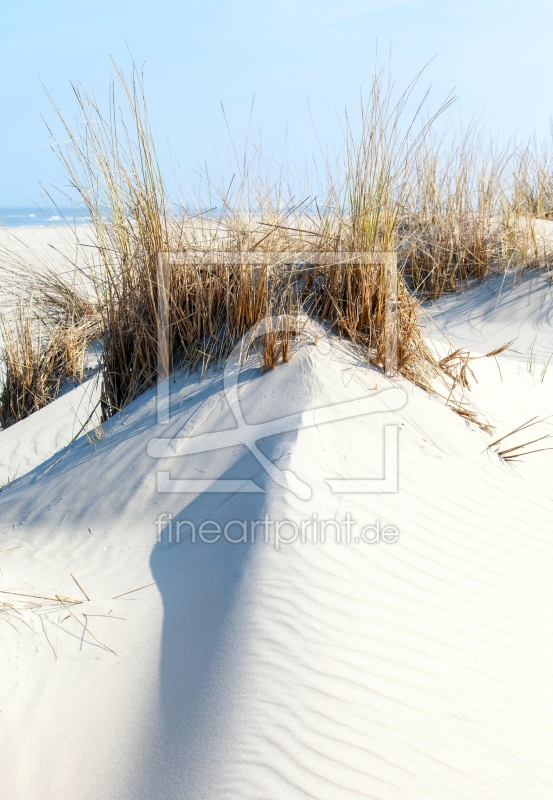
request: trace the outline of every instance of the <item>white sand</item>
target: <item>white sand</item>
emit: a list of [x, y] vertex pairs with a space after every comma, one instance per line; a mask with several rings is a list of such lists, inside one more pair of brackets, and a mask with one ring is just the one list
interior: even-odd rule
[[76, 263], [83, 263], [85, 248], [94, 241], [93, 227], [88, 225], [80, 225], [75, 227], [69, 226], [22, 227], [18, 228], [0, 227], [0, 264], [14, 260], [36, 266], [48, 265], [59, 271], [66, 270], [70, 272]]
[[32, 415], [27, 419], [0, 432], [0, 487], [4, 486], [15, 479], [24, 475], [56, 454], [78, 437], [92, 431], [100, 422], [100, 386], [97, 379], [93, 378], [66, 392], [51, 403]]
[[[462, 296], [450, 295], [442, 297], [438, 303], [430, 307], [432, 318], [442, 331], [456, 346], [460, 344], [474, 352], [487, 352], [514, 340], [507, 354], [511, 360], [518, 360], [534, 367], [546, 365], [553, 353], [553, 278], [545, 272], [529, 271], [521, 275], [514, 272], [486, 278], [481, 285], [465, 291]], [[439, 339], [444, 338], [429, 324], [428, 329], [433, 337]]]
[[[173, 384], [173, 417], [168, 425], [158, 422], [155, 394], [147, 394], [107, 424], [101, 441], [79, 440], [0, 493], [0, 589], [83, 599], [81, 606], [50, 602], [0, 618], [0, 703], [2, 796], [15, 800], [102, 800], [294, 798], [551, 798], [553, 783], [553, 638], [552, 450], [508, 466], [486, 447], [492, 439], [419, 390], [366, 369], [346, 346], [306, 343], [290, 362], [261, 377], [253, 362], [244, 370], [239, 396], [246, 423], [259, 424], [309, 410], [377, 395], [390, 405], [399, 389], [407, 391], [406, 406], [279, 434], [258, 443], [270, 463], [295, 475], [286, 488], [277, 484], [243, 443], [204, 453], [155, 459], [155, 439], [215, 433], [220, 443], [236, 425], [219, 376]], [[475, 404], [501, 435], [534, 416], [552, 413], [553, 368], [543, 376], [529, 373], [525, 361], [509, 354], [476, 362]], [[355, 520], [352, 542], [314, 541], [308, 527], [305, 540], [276, 546], [274, 526], [266, 542], [260, 527], [255, 543], [192, 542], [189, 524], [182, 526], [181, 543], [169, 542], [166, 528], [156, 544], [156, 520], [162, 512], [187, 523], [269, 520], [300, 523], [310, 519]], [[329, 482], [336, 478], [382, 478], [384, 425], [399, 428], [399, 492], [335, 494]], [[551, 348], [550, 316], [522, 309], [523, 296], [510, 294], [512, 327], [488, 305], [483, 321], [490, 342], [529, 327]], [[444, 328], [464, 318], [471, 336], [477, 337], [479, 289], [443, 303]], [[195, 481], [250, 480], [264, 491], [250, 494], [200, 492]], [[399, 538], [394, 544], [355, 542], [361, 528], [379, 522], [397, 527]], [[184, 482], [182, 495], [158, 492], [158, 472]], [[32, 418], [12, 428], [24, 448], [37, 433]], [[0, 434], [0, 460], [8, 470], [14, 455], [1, 445], [9, 431]], [[551, 430], [549, 419], [518, 440], [522, 442]], [[299, 481], [311, 487], [311, 499], [301, 499], [293, 490]]]

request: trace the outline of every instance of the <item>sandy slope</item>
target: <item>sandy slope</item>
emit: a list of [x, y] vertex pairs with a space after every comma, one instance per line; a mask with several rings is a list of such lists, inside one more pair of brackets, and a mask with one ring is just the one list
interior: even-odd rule
[[[82, 437], [65, 449], [98, 400], [90, 384], [71, 391], [39, 413], [0, 434], [0, 483], [17, 474], [18, 480], [0, 493], [0, 591], [35, 595], [36, 607], [21, 608], [22, 594], [0, 594], [0, 629], [0, 796], [15, 800], [80, 800], [330, 798], [550, 798], [553, 791], [553, 687], [553, 629], [552, 449], [508, 465], [486, 446], [492, 440], [421, 391], [367, 369], [346, 346], [307, 336], [290, 363], [262, 376], [254, 359], [242, 369], [238, 398], [246, 424], [235, 436], [238, 409], [218, 372], [201, 383], [195, 378], [174, 381], [170, 423], [159, 419], [155, 393], [146, 395], [106, 425], [104, 438]], [[500, 436], [533, 417], [552, 414], [553, 386], [551, 291], [546, 276], [532, 272], [518, 280], [494, 278], [460, 296], [444, 298], [429, 309], [443, 334], [429, 324], [430, 335], [482, 353], [517, 338], [504, 356], [474, 362], [473, 403]], [[59, 270], [78, 252], [70, 239], [60, 246], [59, 232], [18, 231], [23, 254], [30, 247]], [[385, 426], [398, 436], [398, 492], [370, 492], [384, 475]], [[523, 442], [552, 431], [551, 418], [508, 441]], [[198, 536], [202, 521], [212, 531], [231, 523], [225, 538], [209, 543]], [[376, 525], [399, 531], [396, 542], [369, 543]], [[333, 480], [365, 479], [361, 493], [342, 492]], [[288, 426], [278, 421], [299, 414]], [[322, 543], [321, 520], [328, 522]]]
[[42, 464], [64, 448], [76, 438], [94, 429], [101, 419], [99, 407], [100, 395], [100, 387], [96, 378], [90, 378], [79, 386], [63, 394], [51, 403], [26, 419], [0, 432], [0, 488]]
[[430, 307], [430, 315], [440, 330], [431, 325], [427, 326], [433, 338], [441, 339], [440, 331], [458, 346], [462, 345], [475, 352], [488, 352], [509, 342], [514, 341], [508, 352], [510, 359], [528, 363], [533, 362], [534, 371], [547, 365], [553, 353], [553, 277], [545, 272], [531, 271], [523, 274], [513, 271], [506, 274], [488, 277], [479, 285], [465, 291], [460, 295], [443, 296], [439, 302]]
[[[158, 422], [155, 395], [146, 395], [111, 421], [101, 441], [80, 440], [0, 493], [0, 588], [85, 599], [72, 574], [90, 599], [75, 607], [52, 602], [14, 616], [0, 615], [0, 772], [3, 795], [13, 800], [215, 798], [550, 798], [553, 787], [553, 685], [553, 626], [552, 450], [508, 466], [486, 448], [491, 438], [471, 428], [438, 401], [401, 382], [392, 384], [375, 370], [367, 370], [345, 346], [323, 342], [316, 347], [307, 341], [290, 363], [262, 376], [253, 362], [243, 370], [239, 396], [246, 423], [261, 425], [301, 411], [303, 424], [314, 421], [308, 409], [329, 409], [360, 397], [362, 415], [339, 421], [315, 424], [259, 440], [262, 454], [281, 471], [272, 478], [249, 449], [227, 439], [236, 422], [219, 373], [200, 384], [194, 379], [174, 384], [171, 423]], [[502, 434], [535, 415], [551, 414], [552, 370], [541, 381], [516, 359], [505, 357], [476, 362], [475, 402]], [[397, 426], [399, 438], [399, 491], [392, 493], [333, 493], [332, 479], [383, 477], [384, 426]], [[273, 521], [268, 537], [258, 525], [254, 541], [205, 543], [191, 537], [191, 524], [263, 521]], [[306, 526], [305, 541], [276, 542], [276, 522], [282, 539], [314, 516], [342, 524], [342, 542], [328, 528], [325, 544]], [[379, 523], [399, 530], [396, 543], [359, 541], [361, 528]], [[207, 490], [216, 479], [250, 482], [263, 491], [214, 493]], [[205, 433], [214, 433], [217, 450], [186, 455]], [[192, 437], [177, 456], [154, 440]], [[158, 491], [159, 472], [182, 482], [174, 494]], [[343, 525], [349, 513], [355, 523], [349, 543]], [[496, 333], [490, 311], [485, 317], [491, 340]], [[234, 523], [227, 535], [238, 538], [242, 529]], [[475, 293], [456, 302], [477, 305]]]

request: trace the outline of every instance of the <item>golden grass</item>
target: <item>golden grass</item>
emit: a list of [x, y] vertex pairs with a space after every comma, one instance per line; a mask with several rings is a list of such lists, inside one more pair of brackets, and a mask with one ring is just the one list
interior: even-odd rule
[[505, 447], [504, 444], [505, 440], [511, 437], [545, 421], [537, 418], [539, 417], [533, 417], [525, 423], [503, 435], [490, 444], [489, 448], [497, 448], [495, 452], [506, 462], [516, 461], [527, 455], [534, 453], [552, 449], [551, 447], [542, 446], [531, 450], [526, 449], [529, 447], [545, 440], [551, 438], [551, 434], [545, 434], [534, 439]]
[[0, 317], [0, 428], [5, 428], [43, 407], [56, 397], [65, 379], [82, 380], [85, 372], [85, 356], [89, 346], [102, 332], [101, 320], [94, 305], [85, 300], [59, 277], [42, 274], [40, 283], [31, 285], [30, 292]]
[[[72, 187], [77, 190], [95, 228], [100, 267], [95, 274], [95, 285], [103, 332], [103, 410], [106, 417], [154, 384], [159, 374], [159, 333], [164, 332], [168, 370], [184, 365], [204, 370], [211, 362], [226, 358], [239, 338], [260, 320], [309, 313], [366, 348], [367, 358], [392, 373], [396, 371], [428, 388], [440, 367], [425, 343], [417, 321], [418, 305], [398, 271], [394, 252], [408, 187], [406, 176], [433, 122], [422, 122], [419, 105], [411, 116], [406, 112], [417, 81], [395, 103], [391, 81], [378, 73], [368, 101], [362, 105], [359, 137], [346, 114], [344, 122], [344, 160], [336, 166], [325, 161], [327, 196], [321, 204], [310, 195], [298, 203], [282, 175], [275, 184], [258, 168], [257, 154], [236, 161], [236, 179], [219, 194], [218, 214], [172, 213], [158, 162], [145, 102], [142, 76], [134, 68], [129, 82], [119, 70], [118, 80], [129, 113], [121, 113], [113, 98], [105, 117], [92, 97], [80, 87], [74, 87], [80, 115], [75, 124], [59, 113], [68, 143], [57, 150]], [[265, 369], [289, 358], [292, 331], [268, 331], [264, 333], [261, 352]], [[208, 194], [215, 195], [215, 188], [209, 183]]]
[[39, 323], [38, 330], [30, 313], [21, 307], [15, 320], [8, 323], [4, 319], [0, 324], [0, 330], [3, 341], [3, 359], [4, 372], [0, 397], [0, 426], [4, 428], [44, 406], [57, 395], [64, 372], [63, 350], [66, 344], [58, 334], [45, 331]]
[[[102, 411], [106, 418], [154, 385], [160, 374], [182, 366], [203, 371], [212, 363], [224, 359], [243, 335], [258, 322], [284, 315], [293, 318], [307, 313], [364, 348], [368, 360], [392, 375], [398, 373], [431, 391], [441, 376], [447, 398], [465, 418], [473, 418], [459, 399], [452, 400], [456, 388], [465, 389], [466, 367], [452, 368], [460, 353], [439, 360], [427, 345], [419, 323], [420, 301], [453, 291], [465, 282], [511, 266], [539, 266], [549, 262], [548, 246], [537, 236], [533, 216], [552, 216], [551, 159], [548, 147], [487, 144], [474, 130], [446, 141], [433, 134], [435, 122], [452, 101], [449, 97], [428, 120], [422, 116], [427, 93], [417, 99], [419, 75], [397, 100], [391, 79], [379, 71], [356, 125], [344, 115], [342, 155], [333, 164], [322, 152], [322, 172], [312, 181], [293, 179], [283, 166], [277, 178], [264, 172], [259, 148], [236, 159], [234, 178], [219, 191], [206, 170], [202, 197], [187, 197], [177, 214], [169, 203], [148, 116], [142, 75], [133, 67], [129, 79], [115, 67], [122, 104], [112, 86], [107, 114], [81, 86], [74, 86], [79, 116], [72, 122], [56, 109], [64, 134], [64, 143], [55, 147], [70, 184], [93, 223], [96, 240], [88, 274], [92, 298], [61, 277], [35, 278], [29, 291], [40, 294], [40, 324], [23, 319], [5, 333], [4, 360], [6, 375], [0, 406], [0, 425], [10, 424], [53, 398], [64, 376], [78, 374], [82, 349], [101, 336]], [[265, 369], [289, 359], [293, 326], [288, 330], [266, 330], [260, 352]]]

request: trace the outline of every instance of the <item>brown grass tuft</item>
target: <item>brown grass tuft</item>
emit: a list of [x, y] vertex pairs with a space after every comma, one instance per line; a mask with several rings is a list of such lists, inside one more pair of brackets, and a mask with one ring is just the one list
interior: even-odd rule
[[[87, 277], [88, 293], [58, 275], [33, 283], [32, 293], [40, 283], [40, 312], [33, 322], [24, 317], [5, 331], [4, 361], [6, 368], [0, 425], [10, 424], [54, 397], [64, 376], [79, 374], [83, 351], [96, 337], [102, 340], [101, 371], [103, 415], [107, 418], [154, 384], [160, 375], [180, 367], [202, 370], [227, 357], [238, 339], [257, 323], [277, 316], [310, 314], [366, 349], [367, 359], [392, 375], [398, 373], [430, 391], [441, 376], [449, 401], [466, 420], [474, 418], [454, 392], [468, 388], [468, 357], [457, 350], [439, 360], [426, 342], [419, 323], [420, 303], [512, 265], [539, 266], [550, 262], [546, 242], [539, 237], [531, 215], [551, 217], [550, 148], [487, 145], [475, 130], [446, 141], [434, 135], [435, 120], [450, 105], [451, 97], [428, 120], [421, 115], [428, 94], [416, 99], [419, 75], [398, 99], [385, 72], [376, 73], [368, 100], [361, 104], [359, 125], [344, 115], [342, 155], [334, 163], [322, 152], [322, 175], [296, 181], [283, 166], [277, 179], [263, 171], [260, 148], [236, 158], [234, 178], [218, 190], [206, 169], [203, 194], [186, 198], [177, 213], [169, 203], [146, 108], [143, 77], [134, 66], [128, 79], [116, 66], [117, 88], [112, 86], [106, 114], [84, 88], [74, 85], [79, 116], [72, 122], [56, 108], [65, 144], [54, 145], [70, 184], [93, 223], [96, 241]], [[259, 349], [264, 369], [289, 359], [293, 330], [267, 330]]]

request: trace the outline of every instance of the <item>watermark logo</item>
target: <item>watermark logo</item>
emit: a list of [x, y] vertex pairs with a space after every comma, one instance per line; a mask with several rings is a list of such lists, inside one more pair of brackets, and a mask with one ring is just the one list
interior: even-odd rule
[[214, 544], [223, 541], [229, 544], [250, 544], [261, 540], [279, 550], [285, 545], [306, 544], [324, 545], [328, 542], [334, 542], [338, 544], [395, 544], [399, 539], [400, 533], [398, 528], [377, 518], [370, 524], [361, 524], [347, 512], [343, 519], [330, 518], [326, 519], [313, 512], [309, 518], [300, 520], [284, 518], [273, 519], [266, 513], [262, 519], [231, 519], [222, 524], [218, 519], [206, 519], [199, 521], [178, 518], [174, 519], [171, 513], [161, 512], [155, 521], [156, 533], [156, 544], [180, 544], [182, 540], [191, 543]]
[[[244, 419], [238, 393], [239, 374], [244, 360], [255, 340], [269, 333], [304, 332], [313, 324], [307, 315], [294, 316], [283, 314], [262, 319], [248, 331], [237, 344], [224, 367], [222, 392], [237, 426], [232, 430], [191, 434], [198, 429], [221, 398], [220, 394], [202, 405], [176, 436], [155, 438], [148, 443], [148, 454], [155, 459], [174, 458], [215, 451], [232, 446], [244, 445], [274, 482], [304, 500], [312, 498], [312, 488], [302, 477], [287, 469], [281, 469], [263, 454], [258, 445], [262, 439], [285, 433], [368, 415], [372, 416], [401, 409], [407, 402], [407, 393], [391, 382], [389, 387], [361, 398], [284, 416], [260, 423], [250, 424]], [[383, 454], [383, 475], [377, 479], [355, 476], [344, 478], [330, 478], [325, 480], [333, 493], [355, 494], [394, 493], [398, 491], [398, 426], [386, 423], [382, 428]], [[168, 424], [170, 420], [168, 309], [167, 295], [169, 284], [168, 259], [160, 256], [158, 263], [158, 361], [157, 406], [158, 424]], [[208, 479], [172, 479], [167, 469], [157, 472], [157, 488], [160, 493], [261, 493], [265, 490], [251, 480]], [[391, 379], [397, 368], [398, 315], [397, 294], [390, 287], [385, 317], [386, 371]]]

